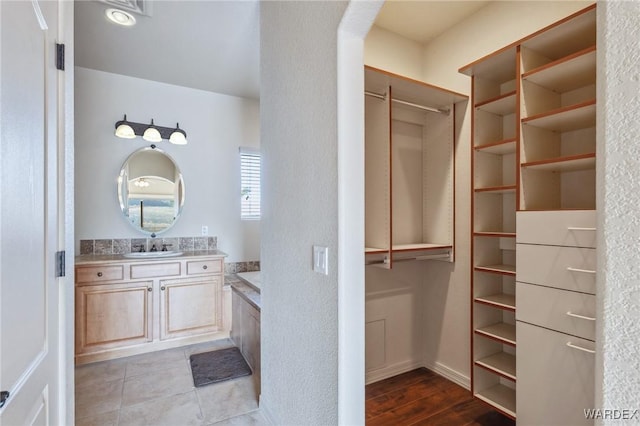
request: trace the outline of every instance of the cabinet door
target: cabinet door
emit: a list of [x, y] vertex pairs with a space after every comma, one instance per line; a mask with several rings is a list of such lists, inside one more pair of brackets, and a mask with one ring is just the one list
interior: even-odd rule
[[260, 357], [260, 314], [256, 309], [244, 302], [243, 316], [242, 321], [243, 332], [242, 347], [242, 352], [254, 372], [259, 371]]
[[230, 339], [234, 342], [236, 346], [242, 350], [242, 321], [243, 309], [244, 301], [234, 291], [232, 294], [232, 323], [230, 333]]
[[210, 276], [197, 279], [171, 280], [160, 280], [160, 340], [219, 331], [222, 327], [222, 276]]
[[574, 426], [585, 425], [593, 425], [593, 420], [586, 419], [585, 410], [594, 408], [594, 371], [595, 359], [593, 342], [518, 321], [517, 326], [518, 343], [517, 350], [517, 416], [518, 426], [537, 425], [555, 426], [570, 425]]
[[152, 281], [83, 286], [76, 287], [76, 353], [84, 353], [148, 342], [152, 340]]

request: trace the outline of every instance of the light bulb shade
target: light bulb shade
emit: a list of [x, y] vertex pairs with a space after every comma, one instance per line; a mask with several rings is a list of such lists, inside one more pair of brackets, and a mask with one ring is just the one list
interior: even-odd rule
[[170, 143], [178, 145], [186, 145], [187, 143], [186, 134], [183, 130], [179, 128], [179, 124], [177, 124], [175, 129], [171, 134], [169, 140]]
[[152, 118], [151, 125], [144, 131], [143, 135], [143, 139], [150, 142], [161, 142], [162, 138], [160, 133], [156, 127], [155, 128], [153, 120]]
[[128, 139], [132, 139], [136, 137], [135, 131], [133, 129], [130, 125], [126, 118], [126, 115], [124, 115], [124, 119], [122, 121], [118, 121], [115, 126], [116, 127], [115, 134], [118, 137]]

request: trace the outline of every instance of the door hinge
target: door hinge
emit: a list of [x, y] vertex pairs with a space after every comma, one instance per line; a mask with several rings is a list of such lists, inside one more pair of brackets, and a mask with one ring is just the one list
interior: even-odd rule
[[65, 261], [65, 255], [66, 255], [65, 251], [60, 251], [56, 252], [56, 277], [64, 277], [65, 275], [66, 264]]
[[11, 394], [7, 391], [1, 391], [0, 394], [0, 408], [2, 408], [5, 404], [10, 395]]
[[56, 68], [59, 70], [65, 70], [65, 45], [63, 44], [56, 43]]

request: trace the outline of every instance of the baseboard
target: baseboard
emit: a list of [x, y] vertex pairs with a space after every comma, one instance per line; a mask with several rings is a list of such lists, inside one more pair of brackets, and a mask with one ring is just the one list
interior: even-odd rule
[[365, 384], [369, 384], [375, 382], [409, 371], [422, 367], [423, 363], [416, 361], [407, 361], [399, 363], [373, 370], [366, 373], [365, 380]]
[[433, 363], [425, 363], [424, 367], [436, 373], [461, 386], [470, 391], [470, 378], [467, 376], [438, 362]]
[[258, 404], [260, 412], [269, 425], [275, 425], [277, 424], [266, 403], [265, 405], [264, 400], [260, 394], [259, 398], [259, 402]]

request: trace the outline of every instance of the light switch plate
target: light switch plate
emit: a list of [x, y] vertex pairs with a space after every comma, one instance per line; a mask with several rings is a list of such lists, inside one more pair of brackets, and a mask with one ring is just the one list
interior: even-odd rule
[[313, 270], [316, 272], [321, 273], [328, 276], [328, 247], [318, 246], [313, 245]]

